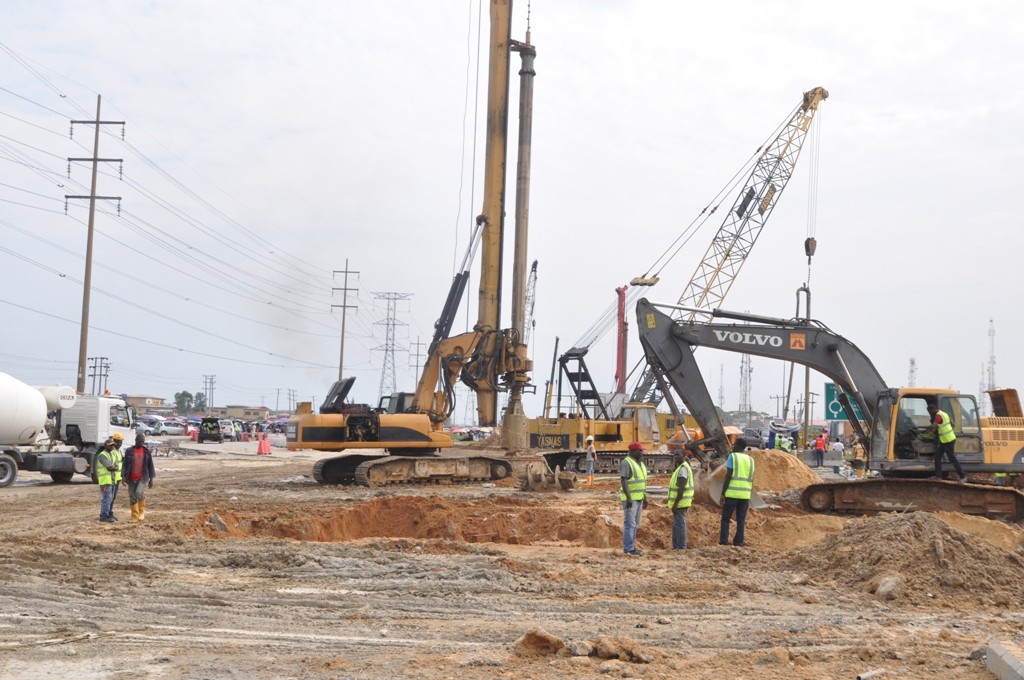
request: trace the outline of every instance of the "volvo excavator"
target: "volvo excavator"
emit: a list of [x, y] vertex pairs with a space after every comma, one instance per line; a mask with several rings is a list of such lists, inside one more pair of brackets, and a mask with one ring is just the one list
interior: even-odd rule
[[[376, 407], [355, 406], [345, 403], [354, 379], [338, 380], [317, 413], [298, 413], [289, 420], [286, 431], [287, 448], [342, 452], [354, 449], [378, 449], [324, 458], [315, 465], [314, 476], [319, 483], [375, 485], [392, 483], [491, 480], [512, 475], [512, 464], [503, 457], [436, 455], [454, 444], [445, 425], [455, 406], [454, 387], [459, 380], [472, 389], [476, 396], [478, 421], [481, 426], [497, 425], [499, 391], [509, 394], [501, 431], [506, 450], [527, 449], [526, 419], [522, 407], [522, 395], [529, 385], [531, 365], [524, 340], [527, 278], [527, 226], [531, 148], [533, 64], [536, 53], [527, 30], [525, 43], [511, 39], [512, 0], [490, 0], [490, 44], [483, 209], [458, 274], [454, 278], [432, 340], [415, 392], [385, 396]], [[505, 201], [510, 55], [514, 50], [522, 57], [516, 202], [510, 328], [500, 327]], [[478, 319], [472, 330], [449, 338], [478, 245], [481, 259]]]
[[[996, 416], [980, 417], [975, 398], [947, 388], [888, 387], [869, 358], [859, 348], [818, 321], [807, 319], [783, 319], [717, 310], [710, 311], [655, 304], [641, 298], [636, 309], [639, 335], [650, 369], [680, 397], [704, 430], [708, 443], [723, 459], [729, 451], [724, 428], [693, 354], [698, 346], [789, 361], [807, 366], [833, 380], [841, 392], [839, 400], [853, 428], [866, 445], [868, 469], [879, 475], [858, 481], [813, 483], [802, 493], [801, 504], [813, 512], [953, 511], [1011, 520], [1024, 519], [1024, 493], [1014, 488], [975, 483], [961, 484], [931, 478], [937, 447], [926, 408], [933, 404], [950, 415], [956, 435], [955, 456], [972, 480], [1003, 473], [1018, 478], [1024, 471], [1024, 415], [1015, 389], [992, 392]], [[675, 318], [667, 312], [699, 312], [688, 320]], [[864, 419], [856, 417], [855, 403]]]

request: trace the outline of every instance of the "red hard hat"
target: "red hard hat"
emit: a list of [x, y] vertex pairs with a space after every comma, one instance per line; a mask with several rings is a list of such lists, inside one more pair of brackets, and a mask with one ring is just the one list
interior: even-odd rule
[[630, 451], [641, 451], [641, 452], [645, 450], [641, 443], [637, 442], [633, 442], [629, 444], [628, 449]]

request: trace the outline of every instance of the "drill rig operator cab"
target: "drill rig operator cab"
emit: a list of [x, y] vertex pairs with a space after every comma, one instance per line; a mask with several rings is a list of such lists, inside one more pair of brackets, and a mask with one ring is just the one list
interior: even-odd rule
[[422, 413], [406, 412], [412, 401], [412, 393], [396, 393], [382, 397], [376, 409], [365, 404], [352, 404], [345, 401], [356, 379], [351, 377], [334, 383], [317, 414], [299, 414], [291, 417], [285, 430], [288, 449], [308, 449], [328, 451], [341, 451], [347, 449], [383, 448], [408, 455], [433, 453], [438, 449], [452, 446], [450, 434], [435, 428], [429, 417]]

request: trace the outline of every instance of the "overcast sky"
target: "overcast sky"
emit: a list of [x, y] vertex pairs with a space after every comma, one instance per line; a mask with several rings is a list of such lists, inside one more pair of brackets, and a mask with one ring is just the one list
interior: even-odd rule
[[[200, 391], [206, 375], [216, 375], [214, 404], [287, 405], [287, 390], [321, 401], [337, 372], [341, 302], [334, 270], [356, 269], [345, 362], [359, 401], [376, 401], [381, 379], [386, 305], [374, 293], [411, 293], [398, 307], [400, 348], [428, 341], [474, 217], [481, 209], [485, 68], [476, 71], [479, 0], [254, 2], [13, 0], [0, 6], [0, 255], [5, 283], [0, 294], [0, 369], [32, 383], [75, 383], [87, 202], [73, 199], [64, 215], [64, 195], [89, 194], [89, 165], [65, 160], [91, 155], [92, 126], [77, 125], [68, 139], [69, 120], [92, 119], [101, 93], [103, 120], [126, 120], [124, 143], [119, 126], [104, 126], [100, 156], [124, 159], [124, 180], [113, 163], [103, 164], [97, 193], [122, 197], [120, 217], [110, 201], [97, 213], [89, 356], [109, 356], [111, 391], [170, 397], [179, 390]], [[647, 270], [793, 110], [804, 91], [820, 85], [829, 90], [796, 171], [722, 308], [770, 316], [792, 316], [796, 290], [808, 277], [802, 241], [812, 233], [819, 245], [811, 270], [814, 315], [866, 351], [890, 386], [906, 385], [911, 358], [917, 361], [917, 383], [977, 393], [990, 356], [989, 319], [995, 327], [996, 384], [1021, 386], [1024, 364], [1015, 342], [1024, 332], [1020, 309], [1022, 233], [1017, 205], [1023, 160], [1024, 5], [1008, 1], [679, 3], [533, 0], [531, 23], [537, 51], [529, 257], [539, 260], [532, 353], [538, 396], [527, 399], [527, 415], [539, 415], [556, 335], [566, 349], [614, 302], [614, 289]], [[665, 303], [677, 300], [721, 222], [713, 219], [681, 251], [648, 297]], [[701, 351], [711, 392], [733, 410], [740, 397], [740, 355]], [[753, 407], [774, 414], [784, 388], [781, 364], [753, 359]], [[602, 390], [612, 387], [614, 345], [610, 333], [587, 357]], [[415, 356], [396, 353], [397, 388], [413, 389]], [[525, 39], [527, 2], [516, 0], [512, 35]], [[483, 3], [481, 57], [486, 67], [487, 10]], [[475, 274], [468, 314], [476, 318]], [[629, 365], [640, 357], [633, 331]]]

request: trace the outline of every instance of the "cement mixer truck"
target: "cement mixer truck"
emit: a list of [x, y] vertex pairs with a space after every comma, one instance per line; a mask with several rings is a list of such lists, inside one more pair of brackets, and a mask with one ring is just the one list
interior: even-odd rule
[[47, 473], [54, 482], [69, 483], [76, 474], [92, 476], [94, 456], [105, 440], [119, 431], [127, 442], [134, 441], [133, 416], [123, 399], [107, 396], [77, 395], [73, 388], [64, 386], [32, 387], [4, 373], [0, 373], [0, 488], [14, 484], [19, 470]]

